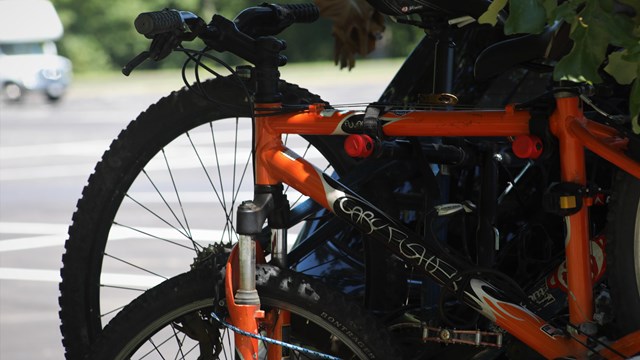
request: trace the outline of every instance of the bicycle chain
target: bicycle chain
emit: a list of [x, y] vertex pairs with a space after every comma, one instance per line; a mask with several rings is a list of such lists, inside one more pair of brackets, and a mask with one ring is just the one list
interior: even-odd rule
[[287, 343], [274, 339], [269, 338], [261, 335], [251, 333], [238, 328], [226, 322], [219, 318], [215, 312], [212, 312], [211, 315], [215, 320], [224, 326], [232, 331], [241, 335], [249, 337], [280, 346], [293, 350], [301, 352], [318, 357], [322, 359], [333, 360], [341, 360], [340, 358], [336, 357], [326, 354], [303, 348], [299, 346]]

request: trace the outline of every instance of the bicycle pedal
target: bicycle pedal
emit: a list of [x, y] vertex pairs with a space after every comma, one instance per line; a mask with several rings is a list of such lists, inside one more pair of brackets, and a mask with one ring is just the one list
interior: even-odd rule
[[502, 338], [503, 334], [499, 332], [494, 332], [475, 330], [461, 330], [445, 328], [438, 328], [426, 326], [423, 326], [422, 342], [432, 341], [447, 344], [463, 344], [477, 346], [484, 346], [502, 348]]

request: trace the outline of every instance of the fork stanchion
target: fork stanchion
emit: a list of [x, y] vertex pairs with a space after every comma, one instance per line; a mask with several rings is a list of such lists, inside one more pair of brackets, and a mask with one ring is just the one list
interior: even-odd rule
[[[259, 299], [257, 304], [241, 304], [236, 302], [236, 290], [240, 288], [241, 273], [243, 272], [240, 265], [240, 243], [232, 251], [227, 262], [225, 280], [225, 296], [231, 322], [244, 332], [255, 334], [258, 332], [258, 320], [264, 317], [264, 312], [260, 310]], [[257, 354], [259, 349], [258, 339], [249, 337], [236, 333], [234, 336], [236, 352], [241, 356], [247, 359], [252, 359], [254, 354]], [[253, 241], [250, 236], [240, 236], [251, 243], [247, 246], [257, 251], [262, 251], [258, 248], [258, 244]], [[256, 255], [262, 253], [254, 252], [254, 256], [249, 256], [254, 261], [253, 275], [255, 272]], [[247, 297], [244, 302], [251, 302], [251, 298]], [[251, 291], [245, 292], [245, 295], [252, 295]], [[254, 274], [253, 286], [255, 290], [255, 275]], [[243, 286], [250, 287], [246, 282]], [[264, 258], [259, 260], [263, 262]]]
[[250, 235], [240, 235], [238, 244], [239, 254], [239, 287], [235, 294], [235, 303], [242, 305], [260, 305], [260, 300], [256, 289], [255, 270], [256, 265], [255, 252], [255, 242]]
[[271, 229], [271, 252], [272, 258], [271, 262], [275, 265], [281, 268], [285, 268], [287, 265], [287, 261], [286, 257], [287, 253], [287, 229]]

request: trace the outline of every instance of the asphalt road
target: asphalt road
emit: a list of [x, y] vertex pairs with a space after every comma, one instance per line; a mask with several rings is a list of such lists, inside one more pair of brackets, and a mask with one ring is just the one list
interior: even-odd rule
[[[58, 293], [59, 271], [66, 233], [77, 200], [95, 164], [111, 141], [127, 123], [150, 104], [169, 91], [180, 87], [181, 81], [178, 72], [174, 74], [134, 74], [131, 78], [115, 77], [99, 77], [78, 79], [62, 102], [51, 105], [38, 96], [29, 97], [21, 105], [0, 103], [0, 360], [36, 359], [63, 359], [63, 350], [60, 340], [57, 297]], [[285, 78], [322, 95], [327, 100], [333, 103], [374, 101], [380, 94], [400, 63], [386, 62], [361, 63], [351, 72], [339, 71], [330, 65], [316, 65], [304, 68], [294, 67], [283, 71]]]

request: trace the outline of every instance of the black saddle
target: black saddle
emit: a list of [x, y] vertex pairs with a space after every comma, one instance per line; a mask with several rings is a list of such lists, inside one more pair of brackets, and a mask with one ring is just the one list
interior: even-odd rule
[[383, 13], [396, 16], [433, 11], [449, 15], [453, 17], [458, 16], [463, 16], [468, 15], [477, 18], [485, 12], [491, 2], [487, 0], [367, 0], [373, 7]]
[[[484, 81], [500, 74], [513, 67], [524, 64], [532, 66], [534, 61], [543, 59], [556, 60], [560, 58], [568, 52], [570, 41], [568, 37], [568, 27], [560, 24], [548, 27], [540, 34], [525, 35], [505, 40], [488, 47], [478, 57], [474, 67], [474, 74], [477, 81]], [[450, 18], [465, 16], [470, 16], [477, 19], [485, 12], [491, 2], [487, 0], [366, 0], [374, 7], [385, 14], [398, 16], [419, 13], [435, 12]], [[551, 67], [537, 65], [535, 69], [544, 71], [551, 70]]]
[[[510, 68], [520, 65], [526, 65], [538, 60], [557, 60], [566, 54], [570, 48], [570, 40], [568, 36], [569, 27], [564, 24], [558, 23], [552, 26], [548, 26], [541, 34], [531, 34], [505, 40], [492, 45], [482, 51], [476, 60], [474, 68], [474, 74], [477, 81], [484, 81], [503, 73]], [[552, 67], [538, 66], [535, 68], [545, 70], [552, 70]]]

